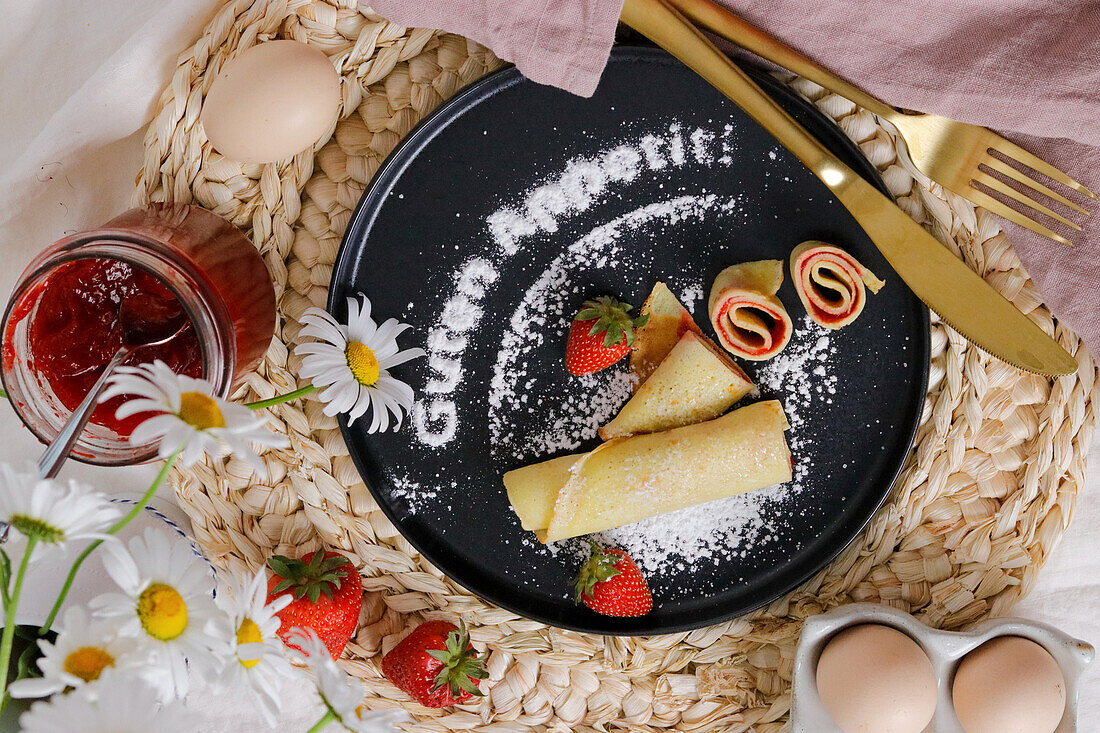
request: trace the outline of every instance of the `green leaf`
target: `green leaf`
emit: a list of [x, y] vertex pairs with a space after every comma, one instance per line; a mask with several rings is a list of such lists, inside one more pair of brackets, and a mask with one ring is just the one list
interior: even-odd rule
[[484, 667], [484, 659], [478, 656], [476, 651], [470, 647], [470, 637], [464, 622], [460, 621], [459, 627], [451, 631], [444, 640], [444, 650], [430, 650], [426, 653], [444, 665], [434, 680], [434, 689], [447, 685], [453, 695], [457, 697], [464, 691], [472, 695], [480, 696], [484, 695], [477, 688], [474, 680], [487, 678], [488, 674]]
[[24, 679], [32, 677], [42, 677], [39, 672], [35, 663], [42, 655], [39, 647], [35, 642], [30, 641], [20, 655], [17, 661], [17, 672], [16, 679]]
[[481, 662], [480, 658], [468, 658], [462, 667], [462, 671], [468, 676], [479, 679], [488, 679], [488, 673]]
[[475, 696], [485, 696], [467, 675], [461, 674], [455, 677], [454, 680], [460, 689]]
[[597, 319], [601, 316], [601, 312], [597, 309], [593, 308], [584, 308], [577, 314], [576, 320], [584, 321]]
[[273, 587], [271, 594], [276, 594], [281, 593], [296, 585], [294, 579], [283, 579]]
[[268, 560], [268, 565], [281, 579], [272, 590], [272, 593], [283, 592], [293, 588], [295, 600], [308, 598], [311, 603], [316, 603], [322, 593], [334, 600], [334, 590], [342, 587], [344, 578], [349, 575], [352, 568], [347, 558], [337, 555], [326, 558], [322, 549], [313, 553], [308, 563], [300, 559], [294, 559], [279, 555], [273, 555]]
[[580, 603], [585, 595], [591, 597], [595, 584], [611, 579], [621, 573], [616, 566], [620, 557], [612, 553], [607, 552], [592, 540], [589, 540], [592, 555], [582, 566], [575, 580], [574, 601]]
[[294, 574], [289, 567], [295, 562], [285, 556], [274, 555], [268, 558], [267, 564], [273, 572], [282, 577], [286, 578]]
[[623, 340], [623, 332], [618, 324], [611, 324], [607, 329], [604, 341], [604, 347], [613, 347], [619, 345]]

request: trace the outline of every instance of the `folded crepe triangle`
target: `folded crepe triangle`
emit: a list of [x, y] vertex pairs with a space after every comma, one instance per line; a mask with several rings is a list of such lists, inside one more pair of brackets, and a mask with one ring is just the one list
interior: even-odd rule
[[735, 403], [753, 389], [752, 383], [741, 368], [707, 339], [689, 330], [682, 335], [677, 343], [611, 422], [600, 428], [599, 433], [604, 440], [638, 434], [656, 432], [712, 419], [724, 413]]
[[679, 341], [683, 334], [690, 331], [702, 337], [702, 332], [691, 315], [663, 282], [657, 282], [641, 309], [639, 314], [650, 316], [645, 325], [637, 329], [635, 341], [630, 354], [630, 370], [635, 379], [635, 391], [643, 384]]

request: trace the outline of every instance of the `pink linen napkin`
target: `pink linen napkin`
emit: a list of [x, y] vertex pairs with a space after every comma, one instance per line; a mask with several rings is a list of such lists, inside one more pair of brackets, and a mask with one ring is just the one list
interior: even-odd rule
[[[1072, 176], [1093, 191], [1100, 191], [1100, 4], [1092, 0], [1061, 0], [1051, 3], [1028, 0], [888, 0], [872, 4], [859, 0], [767, 0], [719, 0], [735, 12], [883, 100], [898, 107], [937, 113], [954, 119], [991, 127]], [[589, 97], [594, 92], [611, 47], [622, 0], [373, 0], [372, 8], [395, 23], [452, 30], [486, 45], [533, 80]], [[1070, 249], [1005, 221], [1018, 255], [1054, 313], [1081, 336], [1094, 354], [1100, 354], [1100, 204], [1070, 195], [1095, 213], [1083, 232], [1070, 236], [1076, 246]]]

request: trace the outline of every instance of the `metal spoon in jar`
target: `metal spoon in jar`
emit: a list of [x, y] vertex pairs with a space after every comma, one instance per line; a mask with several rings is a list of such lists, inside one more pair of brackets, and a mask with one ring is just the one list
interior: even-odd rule
[[40, 475], [44, 478], [55, 477], [82, 433], [96, 406], [98, 398], [112, 374], [127, 358], [140, 349], [166, 344], [185, 330], [191, 321], [183, 311], [160, 320], [150, 319], [147, 315], [133, 312], [140, 299], [127, 299], [120, 303], [116, 328], [121, 329], [123, 344], [109, 362], [88, 394], [72, 413], [64, 426], [48, 447], [38, 464]]

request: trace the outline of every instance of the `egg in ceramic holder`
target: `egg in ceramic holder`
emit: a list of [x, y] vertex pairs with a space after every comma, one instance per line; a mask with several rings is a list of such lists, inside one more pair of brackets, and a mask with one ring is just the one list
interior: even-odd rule
[[967, 632], [954, 632], [932, 629], [905, 612], [876, 604], [851, 604], [805, 620], [794, 662], [792, 712], [792, 733], [842, 733], [843, 729], [833, 719], [822, 700], [817, 683], [818, 665], [823, 651], [841, 631], [871, 624], [889, 627], [903, 633], [919, 645], [931, 663], [937, 679], [937, 704], [932, 720], [921, 733], [967, 733], [955, 712], [952, 691], [961, 662], [970, 655], [971, 662], [981, 659], [974, 652], [991, 640], [1018, 637], [1034, 642], [1046, 650], [1057, 664], [1064, 679], [1065, 705], [1055, 733], [1073, 733], [1077, 731], [1076, 714], [1079, 678], [1095, 653], [1092, 646], [1044, 624], [1020, 619], [999, 619], [986, 621]]

